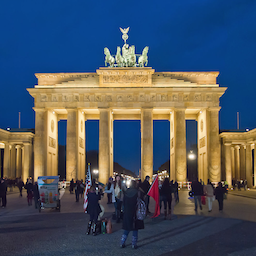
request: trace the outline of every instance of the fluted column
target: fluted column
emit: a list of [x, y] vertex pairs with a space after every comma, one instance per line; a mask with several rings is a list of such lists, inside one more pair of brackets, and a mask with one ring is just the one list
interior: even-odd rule
[[3, 165], [4, 163], [3, 172], [3, 176], [9, 178], [11, 176], [10, 169], [10, 147], [8, 143], [5, 143], [4, 154], [4, 161]]
[[46, 135], [47, 131], [46, 130], [46, 113], [45, 109], [35, 108], [34, 107], [35, 113], [35, 127], [34, 148], [34, 178], [35, 182], [37, 180], [38, 176], [42, 176], [46, 174], [47, 163], [47, 159], [46, 152], [47, 154], [46, 147], [47, 140]]
[[31, 176], [32, 170], [32, 145], [30, 143], [26, 143], [25, 142], [23, 151], [24, 150], [23, 164], [22, 179], [24, 183], [28, 177]]
[[236, 145], [235, 148], [235, 172], [236, 180], [240, 180], [240, 146]]
[[67, 117], [67, 130], [66, 151], [66, 178], [69, 182], [72, 179], [76, 180], [77, 178], [77, 173], [78, 165], [77, 167], [78, 157], [78, 149], [77, 128], [77, 109], [67, 109], [68, 112]]
[[12, 179], [16, 178], [16, 145], [12, 144], [14, 145], [11, 145], [11, 157], [10, 164], [11, 168], [10, 175]]
[[187, 178], [187, 167], [186, 146], [186, 130], [185, 113], [185, 109], [176, 109], [174, 114], [174, 118], [175, 146], [175, 172], [176, 180], [179, 182], [185, 182]]
[[231, 145], [230, 143], [226, 143], [224, 144], [225, 150], [225, 167], [226, 181], [227, 181], [229, 186], [233, 185], [232, 184], [232, 177], [231, 160]]
[[213, 182], [218, 182], [221, 180], [220, 157], [220, 151], [219, 130], [219, 108], [210, 108], [212, 109], [208, 109], [208, 117], [207, 127], [208, 135], [208, 178]]
[[235, 172], [235, 150], [234, 146], [231, 146], [231, 165], [232, 175], [232, 179], [233, 181], [236, 177]]
[[104, 184], [106, 184], [110, 175], [110, 110], [108, 109], [100, 109], [99, 131], [99, 181], [103, 183]]
[[246, 147], [246, 177], [247, 183], [249, 188], [252, 188], [252, 157], [251, 144], [247, 144]]
[[153, 175], [153, 113], [151, 108], [149, 109], [142, 109], [141, 112], [141, 179], [144, 180], [146, 176], [150, 176], [151, 179]]
[[15, 153], [17, 153], [16, 158], [16, 177], [21, 177], [22, 171], [22, 154], [21, 147], [22, 146], [18, 145], [16, 147], [17, 152]]
[[243, 180], [247, 179], [246, 178], [246, 146], [242, 145], [241, 144], [240, 151], [240, 178]]

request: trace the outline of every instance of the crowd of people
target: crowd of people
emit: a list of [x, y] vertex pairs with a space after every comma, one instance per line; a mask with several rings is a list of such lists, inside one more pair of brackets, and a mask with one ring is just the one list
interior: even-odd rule
[[191, 191], [194, 198], [195, 210], [197, 213], [198, 205], [202, 211], [202, 198], [205, 196], [207, 200], [208, 211], [211, 212], [212, 210], [212, 204], [215, 199], [218, 201], [219, 207], [219, 211], [223, 211], [223, 202], [227, 192], [227, 189], [225, 185], [224, 187], [220, 181], [215, 189], [212, 183], [211, 183], [209, 179], [208, 180], [207, 185], [204, 185], [203, 182], [199, 182], [198, 179], [194, 181], [193, 181], [191, 185]]
[[2, 178], [0, 180], [0, 199], [2, 202], [2, 208], [5, 208], [7, 205], [7, 197], [6, 199], [7, 191], [8, 186], [11, 192], [13, 191], [13, 187], [17, 186], [19, 190], [19, 196], [22, 197], [23, 195], [23, 188], [26, 190], [27, 194], [27, 200], [28, 206], [32, 206], [32, 202], [34, 197], [34, 203], [36, 210], [38, 207], [40, 196], [37, 182], [34, 182], [32, 178], [28, 178], [25, 184], [24, 183], [21, 178], [20, 176], [19, 178], [18, 178], [14, 180]]
[[[145, 216], [150, 214], [149, 208], [150, 198], [148, 192], [151, 186], [150, 183], [150, 177], [146, 176], [143, 182], [140, 179], [135, 181], [131, 180], [128, 188], [120, 175], [116, 175], [114, 179], [110, 177], [104, 191], [107, 196], [109, 204], [114, 203], [115, 211], [112, 216], [112, 219], [118, 223], [122, 221], [122, 226], [124, 230], [121, 239], [120, 247], [125, 248], [125, 243], [129, 233], [132, 231], [132, 248], [137, 249], [138, 230], [144, 228], [144, 220], [137, 217], [138, 211], [138, 200], [143, 202], [142, 206], [145, 205], [145, 209], [140, 211], [145, 211]], [[160, 208], [164, 204], [164, 214], [166, 219], [168, 214], [171, 219], [172, 201], [179, 202], [178, 187], [178, 183], [173, 181], [170, 182], [167, 177], [163, 182], [159, 181]], [[88, 203], [87, 212], [90, 216], [87, 228], [87, 234], [97, 235], [97, 225], [98, 217], [102, 210], [99, 201], [102, 197], [102, 193], [99, 193], [93, 184], [88, 194]], [[167, 209], [167, 204], [168, 206], [168, 212]]]

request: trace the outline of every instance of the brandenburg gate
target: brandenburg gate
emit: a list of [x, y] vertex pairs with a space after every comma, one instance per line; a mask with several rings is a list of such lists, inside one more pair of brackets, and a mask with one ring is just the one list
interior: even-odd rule
[[58, 175], [58, 120], [67, 119], [66, 172], [66, 180], [85, 178], [85, 121], [93, 119], [99, 120], [99, 181], [106, 184], [109, 177], [113, 175], [113, 120], [140, 120], [141, 126], [141, 168], [142, 180], [146, 175], [153, 176], [153, 120], [170, 120], [170, 178], [179, 181], [186, 181], [187, 176], [186, 127], [186, 120], [196, 120], [198, 124], [198, 175], [205, 183], [209, 179], [214, 182], [220, 181], [221, 167], [219, 128], [219, 99], [224, 93], [227, 88], [221, 87], [215, 82], [219, 72], [156, 72], [150, 67], [146, 67], [148, 46], [144, 49], [142, 55], [137, 59], [134, 46], [130, 46], [126, 43], [128, 30], [122, 30], [125, 43], [122, 49], [118, 47], [114, 58], [106, 47], [104, 51], [106, 57], [105, 61], [110, 67], [101, 67], [94, 73], [44, 73], [36, 74], [39, 83], [32, 88], [27, 89], [34, 98], [35, 124], [34, 153], [34, 179], [41, 175]]

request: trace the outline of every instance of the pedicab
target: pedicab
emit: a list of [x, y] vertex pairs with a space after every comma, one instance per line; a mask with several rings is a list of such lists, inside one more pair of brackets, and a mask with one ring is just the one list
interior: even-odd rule
[[41, 212], [41, 209], [48, 208], [54, 208], [58, 211], [60, 211], [60, 201], [58, 188], [59, 180], [59, 176], [42, 176], [38, 177], [38, 186], [40, 198], [39, 201], [39, 212]]

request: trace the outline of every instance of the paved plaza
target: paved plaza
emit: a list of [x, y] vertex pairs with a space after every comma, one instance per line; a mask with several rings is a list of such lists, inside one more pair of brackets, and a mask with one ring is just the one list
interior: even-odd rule
[[[139, 231], [139, 248], [135, 250], [131, 249], [131, 234], [127, 241], [127, 247], [123, 249], [119, 248], [120, 237], [122, 233], [121, 224], [113, 223], [113, 233], [94, 237], [85, 235], [86, 227], [89, 216], [83, 213], [82, 199], [79, 203], [75, 203], [75, 195], [66, 191], [62, 199], [62, 205], [60, 213], [50, 209], [45, 209], [40, 213], [32, 207], [27, 207], [25, 190], [21, 199], [16, 191], [8, 194], [7, 209], [0, 209], [0, 255], [29, 255], [33, 256], [46, 255], [161, 255], [231, 255], [256, 255], [255, 235], [254, 231], [256, 227], [256, 191], [250, 191], [232, 191], [224, 203], [224, 213], [219, 213], [216, 200], [213, 206], [213, 211], [209, 214], [206, 206], [195, 215], [193, 202], [189, 200], [187, 191], [180, 191], [180, 202], [175, 206], [173, 218], [165, 221], [163, 215], [153, 220], [148, 217], [145, 221], [145, 229]], [[106, 211], [104, 216], [110, 217], [115, 206], [106, 204], [106, 196], [102, 201]], [[154, 205], [153, 200], [151, 200], [151, 210], [153, 213]], [[251, 198], [246, 197], [248, 194]]]

